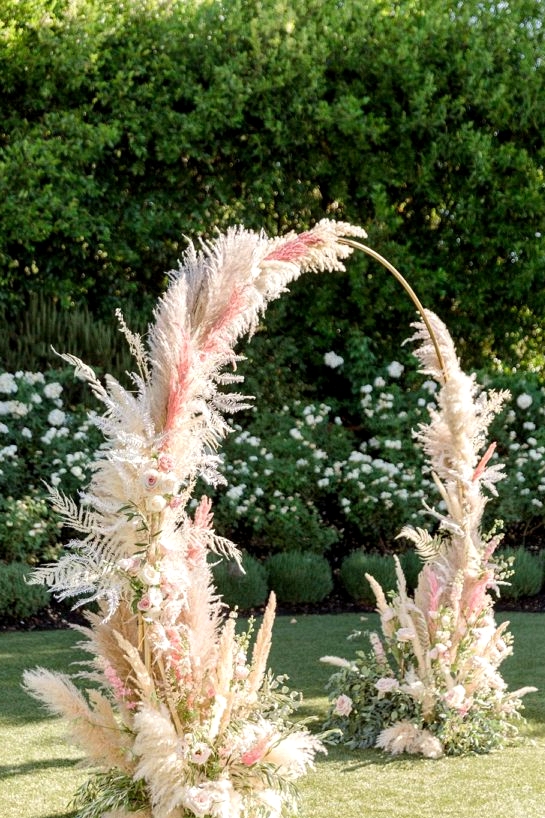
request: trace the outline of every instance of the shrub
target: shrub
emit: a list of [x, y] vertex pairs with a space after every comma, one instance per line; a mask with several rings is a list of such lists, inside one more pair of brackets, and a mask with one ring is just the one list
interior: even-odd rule
[[0, 621], [9, 622], [26, 618], [36, 614], [48, 605], [50, 595], [46, 587], [41, 585], [29, 585], [26, 581], [30, 573], [30, 569], [28, 565], [18, 562], [8, 564], [0, 563]]
[[[0, 321], [5, 328], [0, 337], [0, 360], [7, 371], [18, 371], [45, 372], [64, 366], [53, 351], [75, 355], [91, 366], [99, 373], [106, 371], [122, 380], [126, 371], [133, 369], [133, 360], [126, 340], [119, 330], [119, 324], [113, 313], [101, 320], [92, 315], [86, 304], [62, 308], [56, 300], [47, 300], [32, 292], [24, 309], [11, 316], [6, 306], [0, 302]], [[89, 389], [71, 376], [63, 378], [64, 396], [68, 403], [88, 403]], [[129, 301], [122, 304], [122, 311], [132, 330], [141, 332], [145, 331], [147, 311], [140, 298], [141, 314], [136, 312]]]
[[89, 476], [94, 451], [102, 441], [102, 437], [83, 408], [69, 405], [65, 402], [64, 384], [73, 380], [73, 373], [68, 369], [40, 372], [4, 372], [0, 375], [0, 490], [7, 496], [22, 497], [32, 490], [43, 496], [43, 482], [60, 487], [68, 494], [75, 494]]
[[231, 608], [237, 607], [242, 610], [246, 611], [262, 605], [266, 602], [268, 592], [267, 575], [265, 567], [257, 559], [244, 552], [242, 559], [242, 572], [236, 562], [222, 560], [215, 563], [212, 570], [217, 591], [222, 597], [224, 602]]
[[73, 497], [85, 485], [89, 477], [94, 453], [103, 437], [82, 408], [69, 405], [65, 399], [65, 385], [72, 382], [74, 376], [69, 369], [35, 372], [0, 372], [0, 558], [6, 561], [17, 560], [33, 564], [53, 559], [58, 555], [60, 535], [58, 517], [47, 500], [47, 485], [56, 487]]
[[[409, 3], [316, 0], [204, 3], [86, 0], [77, 3], [6, 0], [6, 23], [0, 45], [2, 148], [0, 159], [0, 297], [22, 302], [36, 288], [68, 304], [87, 299], [99, 310], [125, 294], [160, 289], [164, 271], [176, 262], [182, 235], [197, 235], [238, 221], [271, 231], [304, 226], [328, 214], [371, 225], [371, 240], [407, 271], [426, 304], [444, 316], [469, 355], [517, 355], [542, 344], [543, 288], [539, 286], [542, 260], [542, 159], [545, 113], [535, 102], [542, 90], [542, 11], [539, 3], [491, 4], [469, 0], [453, 10], [441, 0], [419, 0]], [[394, 283], [363, 263], [345, 276], [331, 276], [320, 290], [304, 281], [294, 285], [288, 321], [269, 349], [281, 344], [325, 352], [354, 325], [393, 351], [413, 312]], [[316, 331], [304, 338], [299, 331], [301, 314]]]
[[274, 591], [280, 604], [308, 604], [317, 603], [326, 598], [333, 588], [332, 572], [329, 564], [325, 558], [319, 555], [308, 552], [304, 553], [295, 551], [273, 554], [266, 562], [270, 588]]
[[399, 555], [399, 557], [401, 566], [407, 583], [407, 587], [410, 592], [414, 591], [417, 585], [420, 572], [423, 566], [423, 561], [415, 550], [410, 549]]
[[19, 498], [10, 496], [0, 498], [0, 560], [7, 562], [24, 562], [30, 565], [52, 561], [58, 557], [61, 548], [60, 541], [60, 526], [57, 515], [51, 508], [44, 495], [36, 492], [31, 495], [25, 495]]
[[365, 575], [367, 573], [374, 577], [386, 593], [396, 587], [395, 565], [391, 556], [357, 550], [351, 553], [342, 562], [340, 572], [341, 581], [350, 597], [357, 601], [367, 605], [375, 603], [375, 596]]
[[503, 548], [499, 554], [505, 560], [511, 562], [512, 575], [508, 579], [509, 584], [501, 586], [501, 598], [518, 601], [521, 597], [537, 595], [542, 590], [544, 579], [544, 553], [535, 554], [523, 547], [517, 548]]

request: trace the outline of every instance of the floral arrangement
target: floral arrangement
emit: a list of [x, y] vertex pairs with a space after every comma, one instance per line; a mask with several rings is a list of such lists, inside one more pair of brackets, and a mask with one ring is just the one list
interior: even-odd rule
[[438, 382], [437, 404], [430, 407], [430, 423], [420, 425], [415, 434], [428, 459], [441, 502], [439, 509], [424, 506], [438, 522], [436, 533], [406, 525], [398, 536], [410, 539], [424, 562], [413, 598], [408, 595], [402, 568], [396, 556], [397, 590], [389, 600], [374, 578], [366, 574], [375, 594], [383, 635], [370, 633], [370, 652], [360, 651], [353, 663], [333, 656], [322, 659], [340, 667], [330, 680], [330, 709], [326, 726], [340, 730], [340, 739], [352, 746], [375, 746], [393, 754], [415, 753], [430, 757], [474, 751], [488, 752], [516, 733], [515, 720], [520, 714], [522, 696], [535, 688], [525, 688], [510, 693], [497, 668], [512, 649], [507, 621], [498, 627], [494, 621], [492, 591], [502, 582], [502, 566], [494, 561], [494, 552], [501, 538], [496, 533], [487, 538], [481, 534], [481, 521], [487, 498], [483, 489], [496, 494], [495, 483], [503, 477], [502, 465], [493, 463], [495, 444], [491, 444], [482, 455], [489, 426], [509, 393], [479, 391], [475, 379], [462, 372], [452, 341], [444, 324], [432, 313], [425, 311], [412, 340], [420, 342], [416, 351], [423, 373]]
[[195, 507], [193, 494], [199, 477], [214, 485], [223, 480], [217, 447], [229, 429], [224, 415], [247, 405], [245, 398], [224, 388], [237, 381], [235, 343], [240, 335], [254, 331], [260, 312], [302, 272], [344, 269], [343, 260], [353, 252], [342, 237], [365, 235], [360, 228], [324, 220], [307, 232], [274, 239], [242, 229], [233, 229], [197, 250], [191, 245], [157, 306], [146, 344], [119, 319], [137, 363], [130, 392], [109, 375], [104, 386], [83, 362], [65, 353], [62, 357], [75, 366], [75, 374], [87, 381], [106, 411], [93, 419], [106, 440], [97, 452], [89, 485], [81, 492], [79, 505], [52, 485], [51, 501], [66, 525], [77, 533], [58, 562], [36, 569], [33, 581], [46, 583], [59, 598], [77, 597], [77, 604], [97, 602], [100, 612], [87, 614], [89, 626], [80, 628], [90, 657], [88, 670], [78, 673], [79, 687], [70, 676], [39, 668], [25, 672], [25, 688], [52, 711], [68, 719], [72, 738], [82, 747], [95, 772], [76, 797], [79, 818], [155, 818], [279, 816], [295, 809], [295, 782], [311, 765], [322, 744], [304, 725], [297, 726], [289, 719], [298, 698], [266, 670], [276, 603], [272, 595], [251, 650], [250, 632], [238, 634], [235, 615], [225, 616], [225, 607], [213, 588], [209, 554], [241, 559], [236, 545], [214, 533], [210, 500], [204, 495]]

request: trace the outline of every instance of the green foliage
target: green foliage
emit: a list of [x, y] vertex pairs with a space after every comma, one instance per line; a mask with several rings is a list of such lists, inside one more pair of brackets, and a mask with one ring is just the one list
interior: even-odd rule
[[72, 804], [77, 810], [77, 818], [100, 818], [108, 811], [124, 810], [128, 812], [137, 812], [141, 809], [145, 808], [147, 795], [143, 781], [135, 781], [130, 777], [118, 771], [97, 772], [79, 788], [74, 797]]
[[422, 560], [416, 551], [412, 549], [409, 549], [399, 555], [400, 562], [407, 584], [409, 592], [413, 592], [417, 585], [420, 572], [423, 566]]
[[266, 561], [269, 584], [270, 588], [274, 591], [280, 604], [286, 603], [295, 604], [318, 603], [328, 596], [333, 588], [333, 582], [331, 569], [326, 559], [318, 554], [292, 551], [274, 554]]
[[[331, 730], [329, 741], [334, 744], [340, 741], [351, 749], [366, 748], [373, 747], [380, 732], [389, 727], [399, 720], [418, 721], [421, 717], [421, 708], [411, 696], [397, 688], [386, 695], [376, 687], [378, 681], [384, 679], [387, 669], [379, 663], [372, 652], [367, 653], [360, 650], [348, 667], [344, 667], [332, 674], [326, 686], [330, 705], [327, 718], [323, 725], [323, 730]], [[357, 632], [354, 637], [361, 635]]]
[[0, 621], [7, 623], [12, 623], [18, 620], [34, 615], [48, 605], [49, 599], [49, 592], [44, 586], [26, 584], [30, 574], [29, 566], [20, 562], [14, 562], [7, 564], [0, 562]]
[[[115, 317], [111, 315], [102, 320], [94, 317], [85, 304], [72, 309], [62, 308], [57, 301], [45, 300], [32, 293], [26, 308], [16, 314], [15, 318], [9, 321], [9, 312], [5, 304], [0, 303], [0, 320], [5, 328], [0, 338], [0, 360], [4, 369], [12, 372], [21, 371], [42, 372], [59, 367], [59, 361], [54, 352], [74, 354], [98, 372], [107, 372], [122, 380], [125, 372], [133, 370], [133, 362], [126, 339], [121, 332]], [[123, 304], [123, 312], [133, 332], [145, 331], [145, 305], [138, 315], [130, 304]], [[90, 396], [81, 383], [65, 376], [63, 383], [71, 401], [89, 400]]]
[[219, 561], [214, 564], [213, 571], [214, 583], [218, 593], [222, 596], [223, 600], [231, 609], [236, 607], [244, 611], [263, 605], [266, 601], [268, 592], [267, 572], [263, 564], [249, 554], [244, 553], [242, 559], [242, 569], [234, 562]]
[[60, 548], [59, 524], [56, 516], [44, 496], [37, 493], [17, 498], [10, 496], [0, 498], [0, 559], [6, 563], [17, 561], [33, 565], [43, 562], [52, 561], [59, 556]]
[[396, 581], [395, 564], [391, 557], [375, 553], [369, 553], [359, 550], [351, 553], [342, 561], [340, 572], [341, 580], [348, 594], [352, 599], [368, 605], [375, 605], [375, 596], [368, 581], [365, 576], [366, 573], [374, 577], [386, 593], [395, 589]]
[[18, 560], [32, 564], [52, 560], [58, 556], [61, 546], [61, 537], [58, 517], [47, 500], [48, 486], [56, 487], [74, 497], [88, 481], [94, 453], [102, 441], [102, 436], [92, 422], [93, 412], [88, 417], [85, 408], [67, 405], [65, 401], [65, 385], [69, 391], [74, 378], [70, 369], [48, 370], [47, 374], [18, 371], [14, 373], [4, 372], [0, 374], [0, 478], [0, 559], [7, 561]]
[[[112, 303], [131, 294], [158, 293], [187, 236], [199, 236], [237, 221], [272, 232], [303, 227], [325, 215], [352, 220], [369, 228], [370, 242], [406, 273], [425, 302], [446, 319], [468, 360], [496, 354], [510, 365], [542, 359], [544, 296], [542, 255], [545, 215], [543, 192], [544, 108], [540, 104], [544, 74], [542, 8], [536, 0], [501, 5], [471, 0], [453, 8], [440, 0], [345, 2], [330, 0], [188, 2], [147, 0], [61, 2], [5, 0], [0, 52], [3, 92], [0, 104], [0, 281], [2, 297], [12, 311], [37, 290], [68, 305], [88, 300], [93, 312], [110, 310]], [[312, 390], [316, 357], [334, 347], [347, 361], [361, 334], [393, 355], [413, 313], [396, 284], [372, 263], [361, 260], [316, 286], [303, 280], [295, 285], [290, 303], [271, 311], [266, 322], [274, 338], [259, 347], [270, 361], [276, 349], [287, 361], [294, 346], [305, 362], [303, 382]], [[301, 316], [314, 333], [301, 337]]]
[[508, 578], [507, 584], [501, 586], [501, 598], [516, 600], [526, 596], [535, 596], [541, 591], [544, 581], [545, 552], [534, 553], [522, 547], [516, 548], [505, 548], [501, 550], [500, 557], [510, 563], [512, 573]]

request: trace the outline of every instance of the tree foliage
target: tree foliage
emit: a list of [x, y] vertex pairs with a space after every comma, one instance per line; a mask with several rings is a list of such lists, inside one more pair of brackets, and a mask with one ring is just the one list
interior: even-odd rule
[[[373, 0], [369, 2], [326, 0], [130, 0], [122, 5], [110, 0], [3, 0], [0, 30], [0, 296], [11, 310], [25, 303], [31, 291], [53, 296], [66, 307], [86, 300], [93, 311], [111, 311], [112, 301], [159, 291], [185, 243], [184, 236], [205, 236], [238, 222], [273, 233], [306, 226], [327, 214], [362, 224], [370, 233], [370, 243], [402, 270], [426, 303], [446, 320], [471, 364], [496, 355], [511, 365], [527, 362], [542, 340], [545, 303], [543, 240], [545, 233], [543, 7], [539, 0], [513, 2], [421, 0]], [[372, 263], [361, 260], [345, 275], [295, 285], [292, 299], [268, 313], [272, 339], [283, 328], [285, 346], [258, 340], [255, 350], [263, 360], [291, 361], [294, 347], [310, 363], [306, 378], [311, 383], [313, 360], [332, 347], [348, 357], [362, 345], [380, 343], [390, 352], [406, 334], [413, 310], [392, 280]], [[312, 328], [312, 337], [302, 339], [299, 324]]]

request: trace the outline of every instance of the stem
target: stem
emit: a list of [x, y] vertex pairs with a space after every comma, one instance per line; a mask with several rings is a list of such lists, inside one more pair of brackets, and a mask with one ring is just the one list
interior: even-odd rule
[[146, 669], [151, 677], [151, 667], [152, 663], [151, 658], [151, 651], [147, 631], [147, 626], [145, 621], [140, 613], [138, 613], [138, 648], [143, 654], [143, 659]]
[[157, 659], [157, 664], [159, 668], [163, 682], [164, 688], [164, 693], [171, 716], [177, 732], [179, 736], [183, 737], [184, 733], [184, 730], [173, 700], [169, 690], [169, 685], [164, 664], [160, 655]]
[[436, 353], [439, 365], [445, 381], [448, 379], [446, 370], [438, 342], [436, 336], [427, 316], [425, 309], [414, 291], [408, 282], [400, 272], [386, 259], [375, 250], [355, 240], [342, 237], [338, 241], [355, 249], [360, 250], [377, 261], [391, 273], [402, 286], [411, 299], [422, 319], [429, 334]]

